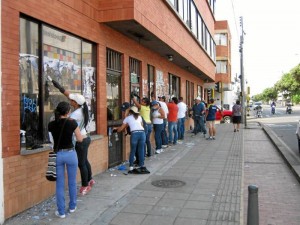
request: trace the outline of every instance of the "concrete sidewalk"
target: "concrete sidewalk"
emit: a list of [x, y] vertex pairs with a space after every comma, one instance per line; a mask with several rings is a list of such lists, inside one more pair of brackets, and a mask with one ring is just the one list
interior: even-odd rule
[[[76, 212], [68, 215], [65, 219], [59, 219], [54, 214], [56, 207], [54, 197], [6, 221], [4, 225], [37, 224], [48, 224], [103, 225], [107, 224], [114, 225], [152, 225], [156, 224], [163, 225], [187, 225], [200, 224], [212, 225], [223, 224], [234, 225], [243, 224], [247, 215], [243, 209], [247, 200], [246, 184], [259, 180], [252, 178], [258, 175], [260, 179], [263, 175], [253, 169], [257, 168], [263, 174], [266, 169], [271, 169], [269, 160], [279, 156], [273, 144], [267, 137], [262, 129], [255, 124], [253, 128], [243, 129], [234, 133], [232, 124], [218, 124], [216, 140], [205, 140], [201, 134], [191, 138], [191, 133], [186, 133], [185, 142], [167, 148], [165, 152], [147, 159], [145, 164], [152, 174], [146, 175], [127, 175], [126, 171], [121, 171], [116, 168], [110, 169], [94, 178], [97, 183], [88, 195], [78, 197], [78, 208]], [[300, 190], [299, 183], [295, 184], [291, 173], [280, 156], [276, 161], [275, 167], [280, 165], [280, 172], [286, 167], [285, 179], [289, 178], [289, 182], [293, 184], [294, 189], [288, 190], [290, 195], [296, 194], [300, 197]], [[249, 162], [255, 162], [260, 158], [258, 154], [250, 154], [254, 151], [258, 152], [264, 149], [268, 149], [263, 156], [267, 159], [259, 163], [259, 167], [249, 167]], [[280, 202], [278, 206], [273, 202], [273, 207], [293, 207], [297, 210], [296, 204], [284, 205]], [[259, 201], [266, 205], [270, 200], [262, 189], [263, 198]], [[276, 199], [287, 194], [283, 192], [275, 191]], [[275, 176], [273, 181], [269, 179], [267, 186], [277, 182]], [[244, 165], [244, 152], [245, 148], [247, 152], [247, 161]], [[244, 168], [246, 169], [247, 181], [243, 180]], [[279, 213], [271, 216], [281, 218], [285, 217]], [[270, 217], [270, 213], [261, 213], [265, 217]], [[299, 221], [297, 217], [289, 224], [298, 224], [293, 221]], [[263, 180], [258, 184], [265, 185]], [[263, 141], [256, 142], [264, 137]], [[271, 224], [283, 224], [281, 223], [267, 223]], [[243, 146], [246, 140], [247, 146]], [[273, 195], [268, 196], [274, 199]]]
[[224, 222], [228, 224], [240, 224], [242, 216], [242, 200], [241, 196], [243, 167], [243, 129], [236, 133], [232, 133], [232, 124], [217, 125], [217, 132], [216, 140], [207, 140], [201, 135], [192, 138], [190, 133], [186, 133], [185, 142], [169, 147], [162, 153], [146, 160], [145, 164], [152, 174], [147, 175], [125, 175], [123, 170], [111, 169], [93, 178], [98, 182], [87, 196], [78, 196], [78, 208], [75, 213], [67, 215], [66, 219], [59, 219], [53, 214], [56, 208], [54, 197], [6, 221], [5, 225], [20, 224], [72, 224], [76, 225], [101, 224], [120, 224], [124, 225], [147, 224], [220, 224]]

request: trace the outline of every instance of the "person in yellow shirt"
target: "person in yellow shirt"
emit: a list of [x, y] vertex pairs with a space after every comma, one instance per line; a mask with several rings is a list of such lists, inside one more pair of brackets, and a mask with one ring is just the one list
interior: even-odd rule
[[146, 136], [145, 155], [145, 156], [149, 157], [152, 156], [152, 149], [150, 141], [150, 137], [152, 130], [152, 123], [150, 117], [151, 110], [149, 97], [148, 99], [147, 97], [142, 98], [140, 103], [137, 101], [135, 97], [133, 97], [132, 100], [136, 106], [139, 110], [141, 117], [145, 120], [147, 127], [144, 127]]

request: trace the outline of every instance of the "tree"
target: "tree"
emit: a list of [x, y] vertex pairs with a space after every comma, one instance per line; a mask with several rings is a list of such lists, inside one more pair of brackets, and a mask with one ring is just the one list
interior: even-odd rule
[[298, 84], [300, 83], [300, 64], [299, 64], [290, 71], [291, 75]]
[[263, 100], [265, 101], [276, 100], [278, 95], [278, 92], [275, 87], [270, 87], [272, 88], [268, 88], [264, 89], [263, 94], [262, 92]]

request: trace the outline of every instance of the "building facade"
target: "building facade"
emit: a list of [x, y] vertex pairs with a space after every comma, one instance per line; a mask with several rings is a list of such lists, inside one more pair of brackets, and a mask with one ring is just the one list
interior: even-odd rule
[[215, 21], [215, 35], [214, 35], [216, 46], [216, 68], [215, 87], [214, 89], [215, 93], [216, 103], [226, 109], [230, 109], [233, 103], [236, 98], [236, 96], [233, 90], [234, 89], [231, 76], [231, 35], [229, 26], [228, 21]]
[[54, 194], [55, 185], [45, 179], [47, 156], [50, 149], [47, 126], [53, 114], [53, 110], [59, 101], [68, 100], [54, 88], [50, 81], [53, 78], [73, 93], [84, 94], [90, 110], [90, 121], [89, 128], [92, 140], [89, 150], [89, 158], [95, 175], [128, 159], [129, 153], [129, 139], [121, 134], [112, 134], [112, 127], [122, 123], [121, 103], [130, 100], [130, 94], [133, 92], [141, 97], [165, 95], [168, 99], [173, 96], [183, 96], [190, 107], [196, 96], [207, 97], [203, 82], [215, 82], [216, 48], [214, 37], [214, 29], [215, 23], [214, 14], [215, 0], [153, 0], [149, 1], [139, 0], [60, 0], [48, 1], [28, 0], [25, 5], [21, 0], [2, 0], [1, 5], [2, 85], [2, 143], [4, 206], [3, 219], [6, 219], [32, 206]]

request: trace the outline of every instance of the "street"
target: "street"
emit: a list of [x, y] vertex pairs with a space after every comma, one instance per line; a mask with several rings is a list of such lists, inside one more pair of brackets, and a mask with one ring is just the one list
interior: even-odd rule
[[[249, 119], [249, 121], [253, 122], [255, 121], [263, 123], [266, 126], [270, 127], [277, 135], [290, 149], [294, 153], [299, 156], [298, 143], [295, 133], [296, 131], [297, 124], [300, 118], [300, 108], [299, 106], [295, 106], [291, 109], [293, 109], [292, 114], [286, 114], [286, 108], [277, 106], [276, 111], [274, 115], [271, 114], [271, 111], [270, 106], [264, 104], [263, 109], [262, 118]], [[254, 116], [256, 112], [252, 109], [250, 112], [250, 118]]]

